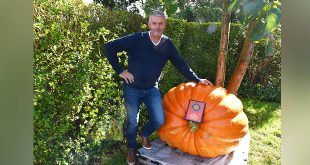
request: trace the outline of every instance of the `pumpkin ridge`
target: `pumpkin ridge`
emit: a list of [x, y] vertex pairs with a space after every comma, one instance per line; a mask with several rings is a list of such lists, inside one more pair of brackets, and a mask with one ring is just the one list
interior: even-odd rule
[[218, 104], [220, 105], [227, 108], [228, 109], [233, 110], [231, 111], [235, 111], [235, 113], [241, 113], [243, 109], [243, 107], [242, 103], [236, 96], [232, 94], [228, 94], [222, 101], [222, 102]]
[[211, 92], [215, 90], [217, 88], [214, 86], [210, 86], [211, 88], [207, 90], [209, 91], [206, 91], [207, 95], [203, 98], [203, 101], [207, 100], [205, 99], [209, 97], [208, 96], [212, 93]]
[[205, 117], [204, 115], [203, 121], [211, 121], [216, 120], [220, 118], [221, 119], [230, 119], [228, 118], [232, 119], [236, 117], [239, 113], [234, 111], [229, 110], [227, 109], [229, 108], [218, 105], [215, 105], [217, 106], [213, 107], [213, 111], [209, 111], [206, 115]]
[[202, 119], [202, 123], [204, 123], [209, 121], [211, 120], [206, 117], [210, 116], [210, 113], [219, 109], [215, 108], [217, 105], [218, 104], [212, 104], [208, 106], [208, 104], [205, 109], [203, 118]]
[[171, 129], [176, 129], [174, 130], [178, 129], [182, 129], [180, 128], [184, 129], [188, 127], [185, 125], [181, 125], [183, 126], [177, 126], [166, 128], [170, 130]]
[[[239, 143], [249, 130], [248, 125], [248, 120], [243, 110], [242, 102], [234, 95], [227, 93], [226, 89], [218, 86], [206, 86], [202, 84], [196, 84], [191, 82], [189, 83], [182, 83], [177, 86], [172, 88], [165, 96], [163, 101], [164, 105], [164, 109], [166, 117], [164, 125], [159, 130], [159, 136], [170, 145], [184, 152], [210, 158], [227, 154], [233, 150]], [[202, 122], [195, 132], [191, 132], [189, 123], [185, 118], [188, 104], [190, 99], [205, 102], [206, 105]]]
[[[182, 126], [184, 127], [175, 128], [173, 129], [178, 130], [179, 129], [183, 129], [183, 131], [188, 132], [188, 127], [186, 126]], [[180, 139], [179, 141], [182, 141], [186, 136], [187, 135], [182, 136], [184, 137], [183, 139], [181, 135], [183, 134], [179, 135], [177, 136], [179, 140]], [[179, 143], [178, 143], [176, 144], [181, 144]]]
[[211, 122], [202, 123], [201, 125], [204, 127], [208, 127], [220, 129], [224, 128], [225, 129], [231, 129], [231, 127], [244, 127], [242, 123], [234, 122], [233, 123], [231, 118], [227, 118], [227, 119], [231, 119], [230, 121], [228, 120], [223, 119], [219, 120], [215, 120]]
[[183, 107], [186, 112], [186, 110], [188, 105], [188, 101], [192, 98], [192, 94], [193, 94], [195, 89], [196, 83], [191, 82], [187, 83], [182, 86], [180, 86], [179, 90], [180, 88], [180, 92], [182, 87], [183, 88], [182, 91], [182, 93], [178, 95], [182, 96], [182, 97], [184, 100], [184, 105]]
[[222, 118], [218, 117], [210, 119], [206, 119], [208, 120], [202, 123], [211, 122], [212, 122], [220, 120], [226, 120], [231, 119], [231, 120], [237, 116], [238, 114], [237, 115], [233, 117], [229, 116]]
[[182, 138], [183, 143], [178, 143], [179, 145], [177, 146], [181, 146], [179, 147], [183, 149], [182, 150], [188, 153], [188, 148], [190, 144], [188, 143], [190, 143], [189, 139], [189, 135], [192, 133], [188, 130], [189, 131], [184, 131], [185, 133], [184, 134], [184, 138]]
[[[172, 91], [174, 92], [173, 95], [175, 98], [175, 100], [179, 100], [178, 96], [182, 94], [178, 94], [177, 90], [179, 90], [180, 90], [179, 85], [176, 89], [176, 90]], [[179, 106], [183, 109], [184, 113], [184, 117], [185, 115], [186, 111], [185, 113], [184, 109], [186, 109], [181, 103], [181, 101], [176, 101]]]
[[[217, 152], [216, 151], [216, 147], [215, 149], [213, 145], [210, 145], [210, 142], [209, 142], [212, 137], [209, 134], [209, 133], [202, 131], [202, 128], [199, 133], [196, 133], [201, 137], [197, 139], [200, 144], [199, 149], [204, 153], [200, 156], [209, 157], [210, 157], [211, 153]], [[209, 138], [207, 138], [203, 136], [207, 136]]]
[[[165, 127], [164, 129], [160, 129], [159, 134], [162, 136], [160, 136], [162, 140], [166, 141], [170, 146], [177, 147], [183, 139], [181, 135], [185, 135], [184, 134], [180, 134], [179, 132], [183, 132], [188, 130], [187, 126], [186, 125], [182, 127]], [[178, 132], [175, 134], [171, 134], [172, 131]]]
[[[213, 90], [212, 89], [212, 86], [210, 90], [210, 87], [203, 84], [196, 84], [195, 88], [192, 88], [191, 94], [189, 99], [193, 99], [194, 100], [203, 102], [205, 97], [207, 97], [209, 95], [209, 91]], [[203, 93], [200, 95], [198, 94]], [[201, 96], [202, 94], [203, 96], [203, 97]], [[202, 91], [204, 92], [201, 92]]]
[[[218, 105], [215, 105], [218, 103], [213, 103], [210, 105], [207, 104], [206, 109], [205, 107], [205, 112], [203, 113], [208, 113], [217, 109], [213, 108]], [[207, 103], [207, 102], [206, 101], [206, 103]], [[209, 104], [210, 104], [210, 103], [209, 102]]]
[[189, 153], [191, 153], [193, 155], [198, 155], [198, 154], [195, 142], [195, 133], [193, 132], [190, 133], [190, 136], [189, 145], [190, 143], [189, 148]]
[[195, 147], [197, 154], [198, 155], [202, 155], [202, 153], [201, 153], [198, 139], [197, 139], [199, 135], [198, 136], [198, 131], [194, 133], [194, 141]]
[[[245, 136], [247, 131], [247, 129], [245, 128], [241, 129], [238, 131], [232, 131], [232, 128], [223, 128], [221, 129], [213, 127], [209, 126], [211, 127], [208, 127], [208, 131], [210, 135], [217, 137], [231, 139], [241, 138]], [[226, 133], [223, 133], [224, 132]]]
[[[163, 112], [165, 113], [165, 123], [164, 123], [165, 125], [169, 123], [169, 126], [187, 126], [187, 122], [183, 120], [183, 119], [179, 117], [174, 115], [173, 113], [167, 111]], [[170, 118], [174, 117], [177, 118], [173, 120]], [[175, 121], [176, 120], [178, 121]]]
[[235, 144], [239, 143], [242, 138], [236, 138], [230, 139], [226, 138], [214, 137], [214, 140], [222, 143]]
[[[239, 114], [243, 112], [243, 107], [241, 102], [237, 102], [240, 106], [239, 107], [227, 105], [232, 101], [235, 101], [235, 99], [239, 99], [233, 95], [226, 95], [226, 96], [219, 100], [218, 101], [220, 102], [218, 102], [211, 107], [207, 107], [206, 111], [207, 113], [208, 114], [204, 116], [203, 119], [204, 122], [209, 121], [214, 121], [207, 117], [216, 115], [217, 117], [215, 118], [233, 118], [237, 116]], [[210, 109], [212, 110], [209, 110]]]
[[[227, 115], [227, 112], [223, 111], [225, 112], [222, 112], [222, 115], [220, 114], [216, 114], [222, 109], [219, 109], [223, 107], [218, 107], [217, 103], [215, 104], [214, 104], [210, 106], [205, 109], [204, 115], [202, 119], [203, 122], [201, 123], [203, 123], [207, 122], [212, 121], [213, 118], [216, 118], [214, 119], [221, 117], [219, 116], [224, 116]], [[214, 114], [215, 112], [216, 116]]]
[[[230, 138], [232, 139], [226, 138], [222, 138], [215, 135], [211, 135], [210, 133], [210, 138], [211, 137], [215, 140], [219, 140], [217, 141], [228, 143], [238, 142], [243, 138]], [[201, 130], [206, 131], [204, 129]], [[209, 134], [209, 133], [205, 132], [208, 134]]]
[[215, 110], [217, 109], [213, 107], [217, 106], [227, 95], [226, 90], [223, 91], [225, 92], [224, 95], [219, 98], [218, 98], [214, 100], [214, 96], [212, 97], [213, 92], [217, 92], [214, 90], [218, 90], [223, 88], [213, 88], [211, 92], [204, 98], [204, 102], [206, 102], [207, 104], [208, 100], [212, 100], [211, 104], [212, 102], [212, 104], [206, 107], [205, 112], [209, 113], [210, 112]]
[[238, 145], [239, 143], [239, 141], [233, 142], [223, 142], [219, 141], [214, 138], [210, 139], [209, 143], [213, 144], [215, 146], [221, 146], [219, 147], [215, 147], [217, 148], [217, 152], [220, 153], [222, 153], [222, 155], [230, 153], [232, 150], [233, 152], [234, 147]]
[[[164, 98], [164, 103], [163, 101], [165, 111], [167, 111], [181, 118], [183, 118], [185, 116], [185, 112], [183, 111], [183, 107], [176, 101], [174, 101], [178, 99], [175, 96], [175, 94], [170, 94], [168, 95], [167, 96], [165, 100]], [[177, 108], [169, 108], [171, 107], [171, 106]], [[176, 109], [178, 110], [176, 111], [175, 109]], [[175, 111], [172, 111], [173, 110]]]
[[[184, 117], [180, 117], [169, 111], [165, 111], [164, 113], [166, 113], [175, 117], [180, 118], [178, 119], [183, 120]], [[186, 123], [186, 122], [185, 121], [185, 123]]]

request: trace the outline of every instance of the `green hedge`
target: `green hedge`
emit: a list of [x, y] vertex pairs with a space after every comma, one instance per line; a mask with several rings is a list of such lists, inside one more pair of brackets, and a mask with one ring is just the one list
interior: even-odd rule
[[[182, 55], [194, 71], [202, 78], [206, 78], [215, 83], [217, 64], [217, 56], [219, 47], [221, 31], [221, 23], [195, 23], [169, 19], [167, 25], [166, 33], [174, 42]], [[255, 46], [252, 60], [240, 86], [238, 95], [241, 97], [255, 98], [261, 100], [273, 101], [280, 102], [280, 81], [281, 77], [280, 70], [281, 59], [280, 61], [281, 41], [281, 32], [279, 28], [274, 34], [276, 39], [275, 49], [275, 55], [272, 57], [265, 57], [265, 43], [259, 43]], [[225, 85], [227, 85], [235, 67], [240, 52], [241, 52], [244, 36], [245, 29], [239, 24], [231, 24], [229, 47], [226, 64], [227, 68], [226, 72]], [[162, 93], [166, 93], [169, 89], [186, 80], [176, 69], [170, 64], [165, 67], [162, 78], [160, 82]]]
[[[122, 94], [112, 69], [105, 58], [100, 58], [102, 43], [119, 36], [112, 32], [112, 29], [128, 27], [117, 26], [111, 27], [111, 31], [101, 25], [108, 21], [100, 21], [108, 18], [111, 12], [99, 6], [91, 6], [87, 7], [76, 3], [67, 3], [63, 1], [46, 1], [40, 2], [36, 1], [34, 5], [34, 116], [34, 164], [57, 164], [82, 162], [92, 160], [94, 155], [100, 155], [100, 150], [94, 150], [104, 145], [101, 140], [106, 139], [123, 140], [120, 136], [122, 132], [123, 123], [126, 113], [123, 105]], [[134, 25], [129, 27], [133, 30], [140, 30], [134, 29]], [[135, 19], [133, 15], [127, 19]]]
[[[103, 55], [102, 47], [105, 42], [134, 32], [147, 30], [146, 19], [134, 14], [122, 11], [110, 11], [99, 5], [85, 6], [77, 2], [35, 0], [33, 5], [34, 15], [34, 66], [33, 70], [34, 84], [34, 164], [46, 164], [87, 163], [103, 153], [102, 149], [107, 139], [123, 142], [122, 133], [123, 125], [126, 113], [123, 104], [122, 93], [119, 78], [114, 72]], [[214, 81], [216, 70], [217, 53], [219, 45], [220, 29], [220, 23], [206, 23], [202, 24], [190, 23], [179, 20], [169, 19], [166, 34], [171, 38], [193, 70], [197, 72], [200, 77], [204, 77]], [[280, 90], [280, 54], [278, 49], [275, 58], [264, 69], [253, 72], [259, 80], [246, 75], [240, 90], [240, 96], [246, 96], [256, 97], [263, 99], [279, 101]], [[231, 35], [227, 67], [228, 77], [232, 72], [242, 45], [243, 35], [243, 30], [240, 25], [232, 24], [231, 29]], [[169, 63], [164, 69], [160, 83], [161, 90], [163, 94], [172, 87], [186, 80]], [[126, 53], [119, 53], [122, 65], [126, 66]], [[259, 53], [255, 53], [253, 64], [263, 59]], [[257, 46], [254, 52], [263, 52], [263, 46]], [[141, 124], [146, 120], [146, 114], [142, 114]], [[210, 27], [216, 27], [216, 31], [210, 32]]]

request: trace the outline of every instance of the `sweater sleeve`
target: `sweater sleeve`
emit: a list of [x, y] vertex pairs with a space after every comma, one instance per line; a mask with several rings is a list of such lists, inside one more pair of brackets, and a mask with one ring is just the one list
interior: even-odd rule
[[117, 55], [118, 52], [127, 51], [132, 47], [135, 42], [136, 38], [137, 40], [138, 34], [136, 33], [134, 33], [114, 40], [109, 42], [104, 45], [104, 53], [112, 67], [117, 74], [119, 74], [123, 72], [123, 70], [120, 65]]
[[172, 63], [178, 70], [178, 71], [182, 73], [184, 77], [192, 81], [194, 81], [198, 83], [200, 80], [200, 79], [188, 65], [185, 61], [180, 55], [171, 40], [170, 39], [171, 44], [170, 51], [171, 49], [170, 58], [171, 59], [169, 59]]

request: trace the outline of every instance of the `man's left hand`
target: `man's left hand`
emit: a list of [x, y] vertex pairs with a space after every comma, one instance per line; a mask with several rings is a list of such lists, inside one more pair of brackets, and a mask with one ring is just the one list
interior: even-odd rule
[[209, 80], [205, 79], [200, 79], [200, 82], [198, 83], [208, 85], [213, 85]]

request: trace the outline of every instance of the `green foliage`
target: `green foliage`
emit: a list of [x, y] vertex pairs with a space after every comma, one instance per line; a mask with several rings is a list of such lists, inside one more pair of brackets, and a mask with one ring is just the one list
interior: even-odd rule
[[222, 6], [222, 2], [220, 1], [213, 1], [207, 0], [201, 1], [193, 0], [189, 1], [179, 0], [175, 1], [171, 0], [149, 0], [145, 2], [144, 2], [142, 7], [147, 16], [151, 14], [151, 12], [157, 9], [159, 9], [163, 11], [167, 14], [169, 18], [182, 19], [187, 21], [188, 22], [217, 22], [221, 21]]
[[[248, 69], [239, 89], [239, 93], [242, 97], [255, 98], [260, 100], [264, 100], [280, 102], [281, 98], [281, 29], [279, 28], [273, 32], [271, 39], [256, 44], [252, 58]], [[270, 40], [273, 40], [272, 45], [273, 49], [268, 51], [274, 51], [268, 54], [269, 53], [263, 50], [270, 44]]]
[[[167, 35], [171, 37], [173, 41], [177, 46], [180, 53], [188, 63], [195, 72], [201, 77], [208, 78], [214, 80], [215, 78], [217, 58], [217, 54], [219, 43], [220, 30], [215, 31], [215, 32], [210, 34], [206, 33], [208, 27], [211, 23], [198, 24], [194, 23], [181, 22], [177, 24], [171, 23], [169, 19], [168, 25], [173, 24], [169, 26], [176, 26], [170, 29], [167, 26]], [[186, 81], [182, 75], [170, 64], [163, 73], [163, 78], [161, 82], [163, 93], [165, 93], [174, 86], [178, 85], [178, 83]], [[169, 35], [171, 31], [174, 35], [176, 29], [181, 32], [176, 33], [181, 36], [177, 36]], [[177, 25], [181, 23], [184, 25]], [[167, 74], [170, 76], [165, 76]]]
[[273, 7], [267, 11], [266, 18], [265, 20], [260, 20], [254, 30], [253, 34], [252, 34], [251, 38], [253, 41], [257, 41], [263, 38], [268, 34], [272, 32], [276, 28], [280, 21], [281, 15], [281, 11], [279, 8]]
[[178, 8], [177, 2], [174, 0], [164, 0], [164, 8], [167, 10], [165, 10], [169, 18], [170, 17], [174, 15]]
[[[124, 16], [116, 21], [110, 22], [106, 20], [110, 12], [98, 5], [90, 6], [85, 6], [76, 2], [59, 1], [55, 2], [51, 1], [35, 1], [34, 6], [34, 97], [34, 164], [58, 164], [82, 162], [91, 160], [98, 151], [93, 149], [102, 146], [102, 140], [107, 139], [117, 139], [122, 132], [123, 124], [119, 121], [124, 121], [125, 113], [120, 85], [116, 80], [114, 72], [108, 62], [106, 58], [102, 58], [101, 46], [105, 42], [125, 33], [130, 33], [125, 28], [131, 29], [134, 31], [138, 30], [141, 26], [133, 21], [126, 23], [133, 18], [128, 15]], [[117, 16], [120, 13], [112, 13]], [[119, 32], [120, 33], [113, 32], [112, 29]]]
[[231, 13], [232, 12], [236, 10], [240, 5], [241, 1], [239, 0], [233, 0], [231, 1], [230, 2], [230, 3], [228, 7], [227, 11]]
[[146, 16], [152, 15], [150, 14], [155, 10], [161, 9], [161, 8], [163, 5], [163, 1], [161, 0], [149, 0], [145, 2], [145, 4], [144, 2], [142, 6], [144, 13], [145, 11]]
[[[214, 82], [216, 74], [217, 58], [221, 32], [221, 23], [191, 23], [168, 18], [166, 33], [173, 41], [180, 53], [194, 71], [202, 78], [206, 78]], [[281, 40], [280, 28], [274, 32], [274, 38], [275, 42], [274, 49], [274, 56], [266, 58], [265, 49], [267, 42], [256, 43], [253, 55], [248, 70], [245, 75], [238, 94], [242, 97], [256, 98], [262, 100], [280, 101], [280, 80], [281, 76], [280, 72], [281, 58], [280, 60]], [[229, 47], [228, 45], [226, 80], [226, 85], [233, 71], [243, 44], [242, 42], [244, 37], [244, 28], [241, 24], [231, 24]], [[160, 83], [160, 88], [163, 94], [167, 92], [171, 88], [178, 85], [181, 82], [187, 81], [172, 65], [170, 62], [163, 71]], [[210, 28], [214, 29], [209, 32]]]
[[[239, 16], [239, 22], [245, 26], [252, 20], [254, 20], [261, 16], [261, 15], [268, 4], [268, 0], [254, 0], [256, 1], [248, 0], [234, 0], [232, 1], [231, 1], [228, 7], [228, 12], [237, 12]], [[238, 9], [240, 10], [237, 10]]]
[[[115, 74], [107, 60], [103, 55], [102, 45], [108, 41], [138, 31], [147, 31], [146, 19], [134, 14], [122, 11], [111, 11], [104, 8], [100, 5], [91, 5], [85, 6], [79, 1], [62, 1], [35, 0], [33, 6], [34, 12], [34, 38], [33, 42], [34, 50], [33, 64], [34, 90], [34, 164], [66, 164], [89, 163], [98, 157], [104, 150], [107, 139], [118, 141], [123, 141], [122, 132], [126, 113], [123, 102], [120, 78]], [[198, 24], [169, 18], [166, 34], [171, 38], [183, 57], [200, 77], [209, 79], [214, 82], [216, 73], [217, 54], [220, 36], [221, 23], [208, 23]], [[280, 35], [275, 35], [276, 47], [275, 55], [268, 64], [260, 63], [263, 59], [262, 53], [266, 45], [262, 43], [256, 47], [251, 66], [240, 92], [240, 96], [248, 96], [271, 100], [279, 101], [280, 77]], [[227, 64], [227, 75], [231, 74], [241, 48], [244, 28], [238, 24], [231, 24], [231, 31]], [[177, 72], [170, 62], [164, 69], [160, 83], [161, 93], [165, 93], [172, 87], [186, 81], [182, 75]], [[142, 106], [140, 125], [147, 120], [145, 106]], [[125, 53], [119, 53], [121, 64], [125, 68], [127, 57]]]
[[130, 11], [137, 13], [139, 13], [137, 6], [133, 3], [140, 0], [115, 0], [117, 1], [113, 0], [93, 0], [93, 2], [102, 4], [105, 7], [112, 10], [126, 10], [129, 6], [133, 4], [133, 7], [130, 8]]
[[201, 1], [195, 0], [197, 1], [183, 1], [183, 3], [180, 3], [180, 11], [177, 13], [175, 18], [182, 19], [184, 19], [190, 22], [220, 22], [221, 20], [222, 10], [222, 6], [223, 4], [221, 0], [220, 1], [216, 1], [208, 0]]
[[[278, 26], [280, 22], [281, 16], [281, 4], [279, 1], [259, 0], [254, 1], [250, 0], [234, 0], [230, 2], [228, 9], [229, 12], [236, 12], [238, 16], [239, 21], [242, 25], [247, 26], [252, 22], [255, 22], [255, 26], [252, 31], [250, 37], [251, 40], [256, 42], [265, 41], [268, 43], [265, 48], [267, 56], [272, 56], [275, 51], [273, 46], [275, 41], [270, 37], [272, 33]], [[239, 11], [236, 10], [239, 9]]]
[[[247, 91], [243, 93], [247, 95], [254, 93], [249, 91], [254, 89], [248, 87], [252, 86], [257, 89], [253, 91], [259, 91], [256, 96], [260, 99], [265, 99], [272, 100], [276, 99], [278, 102], [280, 99], [280, 89], [279, 84], [277, 77], [275, 80], [277, 81], [270, 81], [265, 79], [264, 86], [260, 85], [262, 84], [253, 83], [255, 78], [257, 77], [257, 71], [259, 72], [266, 68], [266, 63], [270, 62], [273, 55], [277, 53], [277, 58], [279, 57], [279, 53], [275, 49], [276, 42], [273, 31], [277, 28], [280, 22], [281, 14], [280, 4], [278, 1], [260, 0], [253, 1], [251, 0], [242, 0], [238, 1], [234, 0], [230, 2], [228, 9], [229, 12], [238, 11], [239, 21], [243, 26], [247, 27], [247, 37], [243, 40], [251, 42], [246, 42], [243, 48], [247, 48], [248, 46], [256, 44], [256, 47], [259, 43], [265, 45], [264, 56], [258, 56], [263, 58], [259, 60], [258, 65], [254, 63], [255, 67], [252, 66], [253, 70], [248, 71], [251, 78], [240, 86], [248, 86], [243, 89], [250, 89], [244, 91]], [[281, 76], [277, 72], [280, 67], [280, 63], [275, 64], [277, 69], [275, 73], [279, 77]], [[250, 55], [248, 55], [252, 63], [252, 51]], [[240, 73], [242, 74], [241, 80], [238, 82], [242, 81], [244, 73]], [[237, 67], [241, 68], [241, 65], [237, 66]], [[237, 84], [238, 86], [241, 84]], [[268, 89], [265, 91], [263, 90]]]

